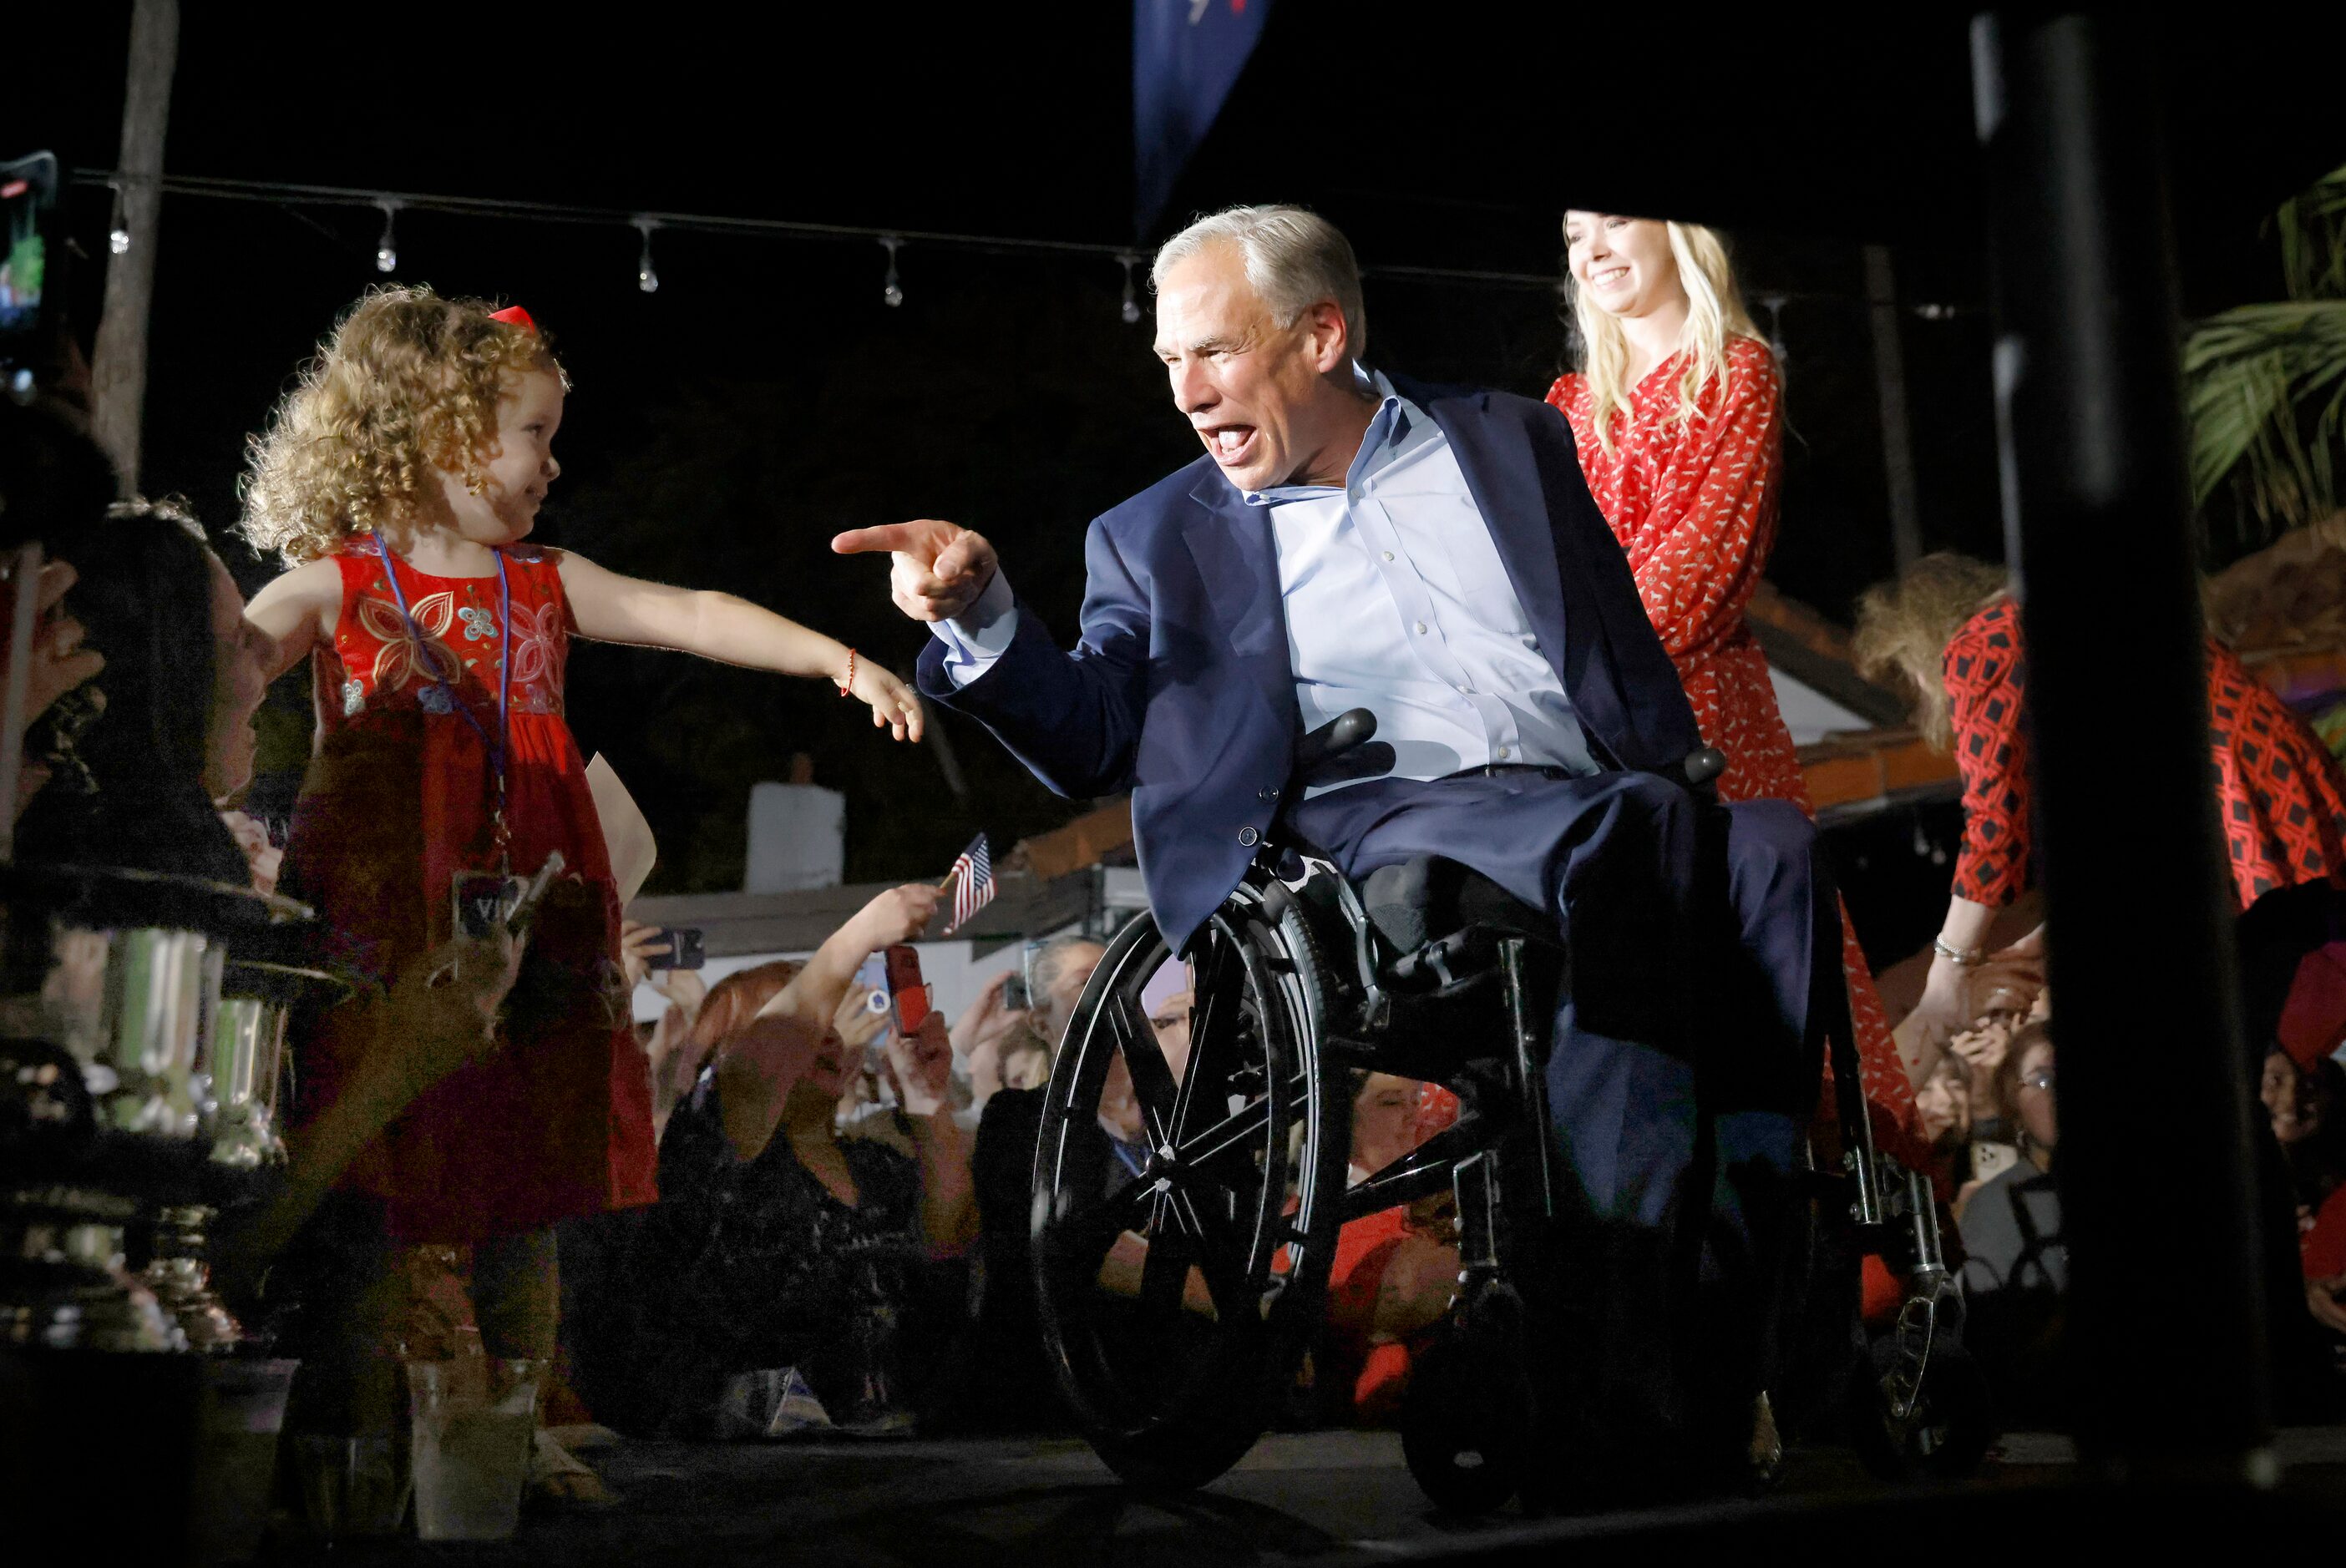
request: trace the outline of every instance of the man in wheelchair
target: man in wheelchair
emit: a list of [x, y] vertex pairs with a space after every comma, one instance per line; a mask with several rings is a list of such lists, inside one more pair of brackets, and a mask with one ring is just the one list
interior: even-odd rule
[[[891, 551], [893, 600], [935, 634], [919, 666], [923, 693], [983, 722], [1052, 789], [1076, 799], [1128, 791], [1154, 926], [1118, 937], [1066, 1034], [1037, 1166], [1037, 1252], [1060, 1376], [1104, 1457], [1136, 1480], [1195, 1484], [1234, 1461], [1269, 1419], [1244, 1385], [1309, 1339], [1294, 1318], [1344, 1214], [1459, 1182], [1466, 1275], [1458, 1311], [1528, 1369], [1523, 1395], [1492, 1393], [1493, 1356], [1452, 1386], [1463, 1465], [1484, 1465], [1490, 1430], [1537, 1428], [1539, 1469], [1732, 1476], [1773, 1460], [1762, 1400], [1794, 1210], [1790, 1186], [1840, 987], [1838, 920], [1806, 818], [1780, 801], [1719, 807], [1703, 786], [1718, 770], [1554, 408], [1504, 392], [1438, 388], [1370, 371], [1357, 265], [1342, 234], [1304, 209], [1260, 206], [1201, 219], [1156, 257], [1157, 352], [1204, 454], [1090, 524], [1079, 642], [1063, 651], [978, 535], [936, 520], [856, 531], [834, 548]], [[1143, 1300], [1210, 1295], [1216, 1344], [1180, 1372], [1137, 1372], [1076, 1331], [1042, 1242], [1057, 1221], [1097, 1248], [1137, 1231], [1151, 1241]], [[1344, 1196], [1344, 1067], [1369, 1066], [1458, 1084], [1473, 1114], [1395, 1170]], [[1159, 1150], [1143, 1169], [1078, 1172], [1106, 1047], [1128, 1063]], [[1168, 1072], [1133, 999], [1171, 955], [1191, 962], [1198, 993], [1186, 1072]], [[1530, 1149], [1504, 1135], [1531, 1115]], [[1049, 426], [1025, 434], [1047, 463]]]

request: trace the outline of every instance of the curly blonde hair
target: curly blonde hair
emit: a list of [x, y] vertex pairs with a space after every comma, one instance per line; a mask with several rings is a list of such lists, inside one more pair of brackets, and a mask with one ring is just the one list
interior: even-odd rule
[[1907, 687], [1913, 699], [1913, 724], [1925, 740], [1943, 753], [1953, 746], [1953, 732], [1943, 670], [1946, 647], [1973, 616], [2012, 591], [2006, 569], [1953, 552], [1938, 552], [1921, 557], [1893, 582], [1874, 585], [1859, 597], [1852, 651], [1861, 672], [1872, 678], [1889, 677]]
[[276, 550], [292, 565], [332, 555], [347, 539], [372, 529], [404, 535], [435, 468], [457, 474], [476, 490], [496, 432], [497, 405], [512, 377], [533, 371], [551, 371], [567, 390], [569, 382], [544, 338], [528, 327], [494, 320], [489, 301], [440, 297], [426, 286], [391, 285], [370, 290], [343, 318], [279, 406], [267, 432], [250, 440], [240, 533], [258, 551]]

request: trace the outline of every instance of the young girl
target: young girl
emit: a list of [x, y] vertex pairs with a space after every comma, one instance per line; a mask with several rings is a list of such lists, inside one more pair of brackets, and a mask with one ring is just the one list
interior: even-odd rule
[[[311, 656], [318, 723], [315, 752], [294, 816], [280, 889], [318, 907], [345, 960], [380, 977], [450, 939], [454, 881], [461, 873], [527, 876], [557, 850], [566, 865], [542, 908], [497, 1049], [437, 1084], [362, 1157], [347, 1183], [377, 1200], [393, 1242], [473, 1243], [474, 1303], [491, 1355], [545, 1357], [554, 1349], [553, 1222], [652, 1201], [654, 1154], [646, 1073], [632, 1034], [619, 956], [617, 899], [578, 751], [563, 717], [566, 647], [575, 636], [688, 651], [736, 665], [831, 680], [900, 739], [920, 736], [920, 708], [899, 680], [839, 643], [736, 597], [637, 581], [525, 540], [559, 465], [552, 454], [567, 380], [528, 314], [403, 287], [372, 292], [351, 311], [253, 446], [243, 533], [293, 565], [253, 600], [249, 616], [278, 644], [272, 676]], [[305, 1102], [327, 1103], [364, 1043], [329, 1022], [300, 1046]]]

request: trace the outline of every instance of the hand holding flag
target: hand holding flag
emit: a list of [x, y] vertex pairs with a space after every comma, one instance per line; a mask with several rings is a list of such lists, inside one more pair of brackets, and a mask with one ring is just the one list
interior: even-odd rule
[[960, 855], [938, 888], [940, 894], [951, 893], [952, 913], [943, 935], [949, 936], [992, 900], [995, 891], [987, 836], [982, 831]]

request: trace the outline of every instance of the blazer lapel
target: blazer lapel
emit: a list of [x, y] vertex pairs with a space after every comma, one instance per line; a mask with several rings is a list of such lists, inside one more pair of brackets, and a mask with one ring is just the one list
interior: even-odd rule
[[1210, 636], [1235, 656], [1246, 684], [1264, 697], [1271, 714], [1293, 716], [1293, 680], [1270, 508], [1248, 505], [1219, 472], [1205, 473], [1190, 494], [1197, 506], [1184, 525], [1184, 542], [1198, 566], [1206, 590], [1202, 614]]
[[1463, 400], [1431, 395], [1422, 388], [1401, 389], [1433, 418], [1447, 437], [1473, 497], [1487, 524], [1517, 596], [1548, 660], [1567, 691], [1572, 690], [1566, 658], [1566, 620], [1560, 564], [1545, 498], [1539, 489], [1537, 463], [1527, 439], [1514, 423], [1484, 417], [1455, 418], [1457, 402], [1469, 402], [1478, 413], [1487, 411], [1487, 394], [1478, 393]]

